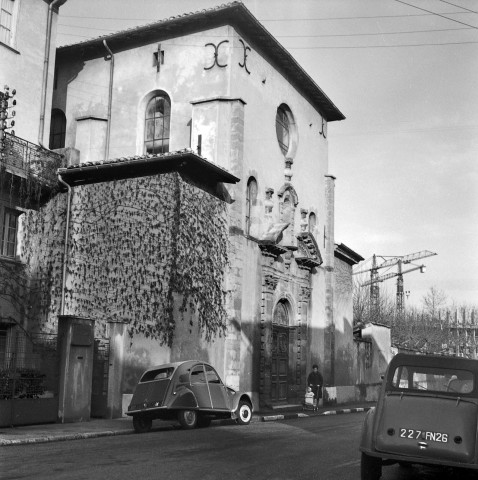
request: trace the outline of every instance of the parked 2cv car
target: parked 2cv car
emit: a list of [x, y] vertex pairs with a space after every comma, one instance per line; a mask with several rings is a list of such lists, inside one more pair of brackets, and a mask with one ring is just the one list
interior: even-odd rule
[[443, 466], [470, 469], [478, 469], [477, 421], [478, 415], [478, 361], [464, 358], [440, 356], [397, 354], [391, 361], [384, 378], [376, 407], [368, 411], [364, 421], [360, 446], [361, 454], [361, 480], [378, 480], [382, 474], [382, 466], [397, 463], [401, 465], [416, 464]]
[[189, 360], [175, 363], [171, 363], [153, 367], [144, 372], [137, 385], [126, 414], [133, 417], [133, 425], [136, 432], [142, 433], [150, 430], [154, 419], [170, 420], [177, 419], [183, 428], [190, 429], [209, 426], [212, 419], [228, 418], [236, 420], [239, 424], [246, 425], [251, 421], [253, 406], [252, 400], [248, 394], [236, 391], [224, 384], [215, 370], [210, 364], [200, 361]]

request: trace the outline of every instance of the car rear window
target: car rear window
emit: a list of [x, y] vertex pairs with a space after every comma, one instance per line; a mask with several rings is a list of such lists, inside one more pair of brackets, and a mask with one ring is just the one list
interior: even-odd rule
[[170, 378], [174, 370], [174, 368], [169, 367], [171, 368], [165, 368], [152, 370], [145, 373], [141, 379], [141, 382], [146, 382], [156, 380], [161, 380]]
[[441, 392], [455, 394], [467, 394], [472, 392], [475, 388], [474, 381], [474, 376], [471, 371], [455, 369], [414, 366], [397, 366], [393, 372], [392, 376], [391, 385], [394, 389], [416, 391], [426, 391]]

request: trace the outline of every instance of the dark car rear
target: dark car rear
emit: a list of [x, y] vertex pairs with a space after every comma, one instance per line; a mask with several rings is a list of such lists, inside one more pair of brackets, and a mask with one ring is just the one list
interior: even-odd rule
[[177, 419], [184, 428], [189, 429], [208, 426], [212, 420], [227, 418], [235, 420], [240, 424], [245, 425], [251, 421], [253, 405], [250, 396], [245, 392], [238, 392], [224, 385], [216, 371], [210, 364], [197, 360], [187, 360], [180, 362], [165, 364], [150, 368], [142, 375], [137, 385], [126, 414], [133, 417], [133, 425], [136, 431], [140, 433], [150, 431], [154, 419], [164, 420]]
[[380, 479], [382, 461], [393, 462], [444, 465], [455, 467], [478, 468], [478, 460], [476, 447], [478, 408], [478, 361], [452, 357], [397, 354], [392, 360], [386, 374], [376, 409], [367, 415], [364, 425], [361, 444], [362, 458], [362, 479]]

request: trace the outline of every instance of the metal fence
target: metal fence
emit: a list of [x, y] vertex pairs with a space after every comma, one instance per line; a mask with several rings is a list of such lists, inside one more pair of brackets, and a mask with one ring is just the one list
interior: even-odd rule
[[45, 165], [52, 165], [51, 171], [54, 171], [61, 166], [63, 156], [59, 154], [43, 148], [19, 137], [11, 135], [6, 135], [5, 142], [5, 147], [3, 151], [4, 156], [0, 158], [0, 162], [7, 167], [13, 167], [16, 174], [24, 175], [28, 172], [38, 177], [48, 184], [56, 180], [47, 169], [45, 171]]
[[49, 398], [57, 396], [59, 368], [57, 344], [57, 336], [52, 334], [28, 334], [17, 327], [10, 327], [5, 338], [4, 346], [0, 362], [0, 400], [31, 398]]

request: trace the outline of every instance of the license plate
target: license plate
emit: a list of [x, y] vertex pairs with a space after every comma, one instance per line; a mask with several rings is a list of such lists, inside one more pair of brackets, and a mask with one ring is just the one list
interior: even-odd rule
[[415, 429], [400, 428], [400, 432], [399, 434], [400, 438], [413, 439], [428, 441], [438, 442], [443, 443], [448, 443], [448, 434], [439, 432], [424, 431]]

